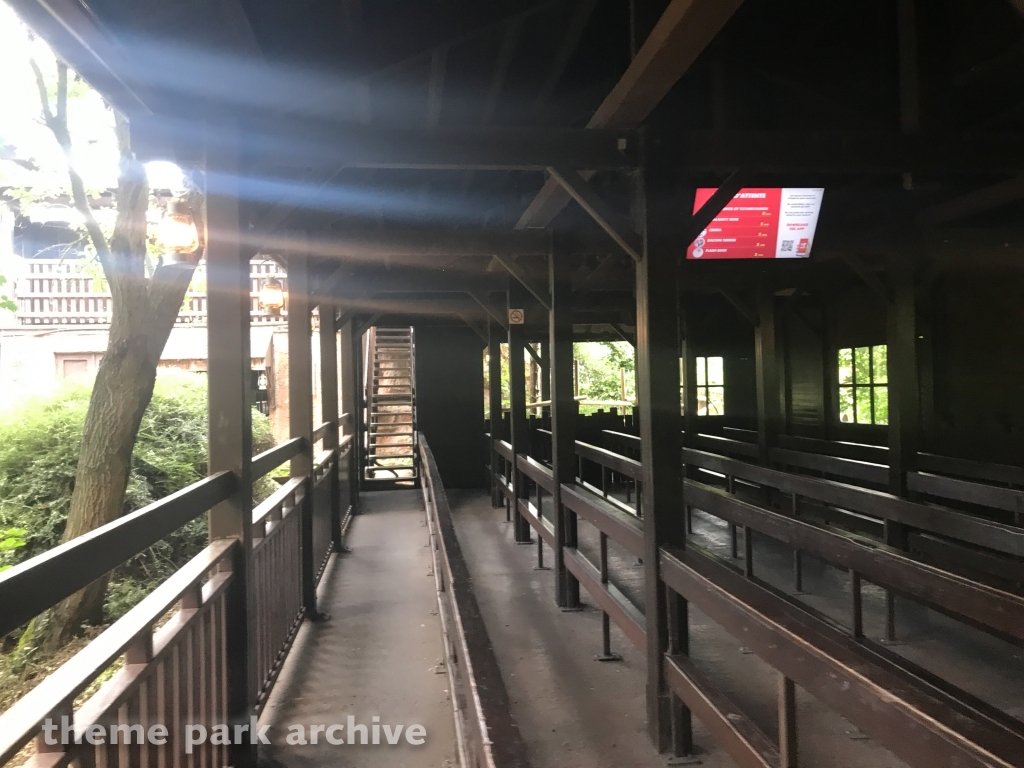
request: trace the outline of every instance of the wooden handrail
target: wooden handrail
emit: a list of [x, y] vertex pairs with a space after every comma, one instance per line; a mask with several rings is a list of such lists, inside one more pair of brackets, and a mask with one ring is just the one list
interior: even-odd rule
[[823, 503], [834, 507], [893, 521], [1012, 555], [1024, 557], [1024, 530], [935, 505], [924, 505], [894, 496], [889, 493], [824, 479], [798, 475], [749, 463], [732, 458], [684, 448], [684, 461], [687, 465], [707, 470]]
[[861, 543], [847, 536], [773, 511], [737, 498], [724, 490], [688, 479], [686, 483], [687, 503], [728, 522], [751, 528], [798, 551], [805, 552], [835, 567], [860, 573], [870, 582], [899, 591], [917, 602], [952, 613], [1019, 641], [1024, 639], [1024, 623], [1019, 619], [1024, 613], [1024, 598], [919, 562], [895, 550]]
[[297, 455], [304, 449], [305, 443], [304, 438], [296, 437], [269, 449], [253, 457], [251, 464], [251, 476], [254, 481], [264, 476], [277, 467]]
[[[0, 715], [0, 764], [4, 764], [38, 733], [45, 719], [53, 716], [59, 721], [63, 708], [85, 689], [138, 639], [153, 631], [153, 626], [189, 591], [193, 589], [210, 573], [221, 568], [221, 563], [230, 563], [236, 539], [222, 539], [213, 542], [80, 651], [12, 705]], [[226, 586], [230, 573], [221, 571], [206, 586], [205, 599]], [[154, 654], [159, 653], [174, 627], [167, 625], [168, 632], [158, 631], [152, 642]], [[89, 724], [87, 717], [80, 723], [76, 717], [75, 726], [78, 731]]]
[[15, 629], [167, 536], [227, 498], [236, 490], [238, 481], [234, 473], [225, 471], [212, 475], [158, 501], [19, 564], [0, 574], [0, 605], [5, 606], [0, 618], [0, 637]]
[[292, 477], [266, 499], [253, 509], [252, 516], [252, 523], [255, 527], [266, 521], [267, 517], [284, 503], [297, 489], [301, 488], [307, 478], [301, 477]]
[[908, 472], [907, 477], [907, 485], [910, 490], [938, 497], [1015, 513], [1019, 520], [1024, 514], [1024, 491], [989, 485], [961, 479], [921, 472]]
[[[910, 764], [949, 768], [953, 766], [1014, 765], [1022, 750], [1022, 736], [988, 714], [961, 705], [963, 693], [918, 682], [907, 670], [838, 630], [835, 626], [788, 603], [784, 598], [738, 573], [713, 556], [693, 548], [662, 547], [659, 557], [663, 581], [675, 592], [694, 604], [702, 613], [743, 643], [772, 667]], [[918, 733], [918, 738], [908, 739], [906, 733]]]
[[335, 425], [333, 422], [325, 421], [314, 429], [312, 439], [314, 443], [325, 437], [328, 433]]
[[889, 478], [889, 467], [885, 465], [827, 455], [810, 453], [779, 448], [772, 448], [769, 454], [772, 462], [817, 471], [827, 474], [885, 486]]
[[599, 464], [637, 481], [643, 481], [642, 466], [640, 462], [600, 447], [578, 441], [576, 441], [576, 455]]

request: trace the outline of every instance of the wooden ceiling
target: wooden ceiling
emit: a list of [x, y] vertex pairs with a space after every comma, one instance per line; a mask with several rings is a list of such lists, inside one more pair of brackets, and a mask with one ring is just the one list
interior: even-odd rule
[[[201, 120], [233, 118], [242, 129], [242, 194], [251, 230], [269, 240], [295, 228], [314, 230], [323, 241], [347, 230], [487, 229], [496, 231], [550, 226], [602, 238], [594, 218], [545, 167], [564, 166], [604, 205], [605, 219], [628, 220], [631, 176], [643, 126], [649, 160], [685, 224], [694, 186], [716, 186], [740, 167], [756, 172], [756, 185], [826, 186], [820, 231], [822, 257], [779, 273], [819, 270], [856, 281], [841, 255], [849, 250], [868, 264], [889, 245], [930, 232], [931, 241], [949, 245], [948, 228], [1013, 228], [1024, 208], [1024, 17], [1018, 0], [609, 0], [494, 0], [485, 4], [451, 0], [298, 0], [11, 0], [17, 11], [112, 102], [159, 138], [152, 146], [188, 161], [202, 138]], [[579, 255], [578, 286], [604, 264], [587, 289], [628, 288], [629, 258], [607, 238], [614, 261], [594, 252]], [[622, 164], [594, 159], [613, 153], [620, 140], [626, 148]], [[711, 264], [690, 285], [720, 281]]]

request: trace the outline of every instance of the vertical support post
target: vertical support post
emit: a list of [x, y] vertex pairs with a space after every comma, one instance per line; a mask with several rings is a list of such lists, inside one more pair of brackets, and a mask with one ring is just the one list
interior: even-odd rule
[[835, 430], [834, 426], [838, 419], [838, 410], [837, 401], [838, 389], [837, 350], [833, 348], [831, 322], [831, 316], [827, 297], [822, 297], [819, 305], [821, 321], [821, 352], [822, 374], [821, 384], [822, 388], [822, 428], [821, 435], [824, 440], [832, 440]]
[[[643, 476], [642, 495], [644, 514], [644, 558], [647, 652], [647, 714], [649, 736], [661, 752], [682, 746], [676, 736], [689, 732], [690, 712], [679, 702], [674, 702], [664, 675], [663, 658], [669, 648], [670, 632], [670, 594], [660, 577], [659, 556], [661, 546], [668, 544], [685, 546], [685, 523], [683, 514], [680, 394], [678, 273], [677, 250], [669, 242], [651, 241], [644, 226], [644, 257], [636, 266], [637, 379]], [[639, 218], [646, 224], [648, 212], [643, 210]], [[681, 598], [671, 592], [673, 605]], [[671, 615], [684, 614], [673, 606]], [[645, 206], [643, 196], [639, 195], [640, 208]]]
[[495, 449], [495, 441], [505, 439], [502, 409], [501, 384], [501, 337], [503, 330], [497, 322], [492, 319], [488, 321], [488, 361], [490, 432], [492, 441], [489, 447], [490, 453], [492, 507], [497, 508], [502, 505], [502, 493], [498, 482], [499, 472], [499, 465], [502, 459]]
[[[525, 341], [525, 325], [510, 324], [508, 334], [510, 374], [510, 407], [511, 441], [513, 448], [513, 479], [514, 497], [516, 501], [521, 498], [528, 498], [527, 479], [518, 469], [518, 457], [520, 453], [529, 453], [529, 434], [526, 410]], [[531, 531], [528, 523], [519, 512], [518, 503], [513, 503], [512, 518], [514, 525], [514, 534], [516, 543], [529, 543], [531, 539]], [[512, 280], [507, 295], [509, 308], [523, 308], [527, 302], [526, 290], [518, 281]]]
[[[903, 497], [908, 495], [907, 474], [916, 469], [920, 440], [921, 417], [917, 351], [917, 322], [914, 277], [910, 253], [904, 253], [892, 260], [890, 267], [892, 290], [887, 320], [887, 364], [889, 407], [888, 447], [889, 461], [889, 489], [892, 494]], [[904, 525], [886, 519], [884, 537], [887, 544], [902, 549], [907, 549], [907, 529]], [[895, 598], [892, 592], [886, 591], [887, 608], [886, 631], [887, 640], [896, 641]]]
[[[907, 492], [906, 479], [907, 473], [915, 469], [919, 447], [920, 419], [920, 405], [917, 356], [916, 308], [913, 277], [910, 265], [893, 264], [890, 272], [894, 291], [888, 310], [887, 334], [889, 403], [889, 491], [895, 495], [905, 496]], [[900, 542], [888, 542], [898, 546]]]
[[759, 459], [764, 466], [770, 464], [770, 450], [775, 444], [779, 429], [779, 376], [777, 355], [775, 309], [774, 295], [769, 288], [760, 287], [757, 292], [757, 305], [759, 322], [755, 332], [755, 354], [757, 397], [757, 412]]
[[[220, 123], [207, 127], [216, 138], [219, 152], [209, 162], [208, 171], [216, 172], [221, 180], [215, 191], [209, 191], [206, 198], [206, 248], [208, 295], [208, 411], [209, 415], [208, 472], [232, 471], [238, 475], [238, 487], [231, 497], [215, 506], [208, 515], [209, 539], [236, 538], [239, 542], [233, 564], [233, 580], [226, 607], [227, 713], [230, 724], [248, 723], [255, 705], [255, 676], [250, 666], [254, 658], [254, 597], [251, 589], [252, 441], [250, 389], [251, 385], [249, 260], [253, 254], [240, 246], [240, 216], [237, 183], [239, 168], [234, 144], [224, 140], [238, 130], [234, 125]], [[247, 743], [230, 746], [230, 760], [233, 765], [248, 768], [256, 765], [255, 748]]]
[[352, 331], [352, 354], [354, 378], [353, 397], [354, 410], [353, 414], [354, 460], [355, 471], [352, 480], [357, 496], [364, 478], [364, 468], [368, 429], [365, 410], [364, 359], [363, 334], [358, 333], [359, 326], [355, 317], [351, 319]]
[[851, 569], [850, 573], [851, 579], [851, 614], [852, 634], [855, 639], [863, 638], [862, 584], [861, 574]]
[[[551, 364], [550, 342], [543, 339], [540, 343], [541, 373], [541, 400], [545, 402], [550, 402], [551, 398], [551, 382], [550, 378]], [[541, 413], [542, 417], [550, 419], [551, 415], [551, 405], [543, 407]]]
[[779, 750], [779, 762], [780, 768], [797, 768], [798, 762], [796, 708], [796, 691], [794, 681], [780, 674], [778, 684]]
[[341, 499], [341, 505], [349, 507], [351, 514], [355, 514], [358, 507], [358, 448], [361, 434], [358, 430], [357, 405], [357, 396], [358, 380], [356, 372], [356, 350], [357, 344], [354, 338], [354, 329], [355, 321], [351, 317], [340, 329], [341, 386], [342, 410], [348, 417], [345, 426], [345, 434], [352, 436], [350, 447], [346, 455], [346, 477], [348, 481], [349, 495], [347, 499]]
[[333, 302], [325, 301], [320, 304], [320, 330], [319, 334], [320, 352], [321, 406], [323, 421], [332, 425], [322, 439], [324, 450], [336, 450], [330, 476], [331, 521], [332, 541], [335, 549], [340, 550], [342, 546], [341, 533], [341, 507], [339, 473], [339, 462], [336, 449], [339, 443], [338, 345], [335, 308]]
[[556, 242], [549, 257], [549, 281], [551, 293], [551, 306], [549, 318], [549, 342], [551, 353], [552, 446], [551, 450], [553, 483], [552, 508], [555, 530], [555, 584], [557, 604], [562, 608], [575, 609], [579, 607], [579, 582], [565, 567], [564, 548], [577, 546], [577, 515], [562, 505], [562, 486], [575, 484], [575, 452], [577, 404], [574, 398], [575, 365], [573, 347], [571, 272], [564, 254]]
[[694, 447], [697, 430], [696, 424], [698, 397], [696, 381], [696, 345], [693, 336], [694, 319], [692, 310], [688, 308], [685, 293], [681, 297], [681, 305], [682, 367], [680, 374], [682, 378], [684, 424], [683, 428], [685, 433], [684, 444], [690, 447]]
[[289, 414], [290, 436], [305, 440], [302, 451], [291, 459], [291, 477], [306, 477], [300, 509], [301, 521], [301, 572], [303, 603], [307, 615], [312, 621], [320, 618], [316, 608], [314, 553], [313, 549], [312, 490], [313, 443], [312, 354], [310, 283], [308, 256], [304, 251], [289, 254], [287, 266], [289, 288], [288, 309], [289, 387]]

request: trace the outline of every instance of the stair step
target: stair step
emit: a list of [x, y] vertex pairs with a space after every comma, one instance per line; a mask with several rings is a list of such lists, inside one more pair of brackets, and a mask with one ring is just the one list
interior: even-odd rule
[[382, 454], [378, 455], [372, 452], [367, 455], [368, 461], [377, 462], [386, 460], [413, 459], [416, 454], [412, 452], [397, 454]]

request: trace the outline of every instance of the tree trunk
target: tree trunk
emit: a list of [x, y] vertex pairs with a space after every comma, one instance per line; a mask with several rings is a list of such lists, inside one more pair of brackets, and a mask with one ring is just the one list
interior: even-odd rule
[[[122, 164], [118, 193], [118, 218], [109, 246], [93, 237], [111, 291], [112, 315], [107, 348], [100, 363], [86, 416], [72, 499], [63, 538], [65, 542], [113, 521], [122, 516], [133, 451], [141, 421], [152, 396], [157, 366], [194, 272], [194, 265], [172, 264], [159, 266], [150, 279], [145, 277], [146, 219], [149, 197], [144, 170], [131, 153], [126, 123], [117, 121]], [[44, 648], [54, 649], [81, 632], [82, 624], [102, 622], [108, 574], [53, 608], [47, 625]], [[72, 170], [72, 187], [81, 187], [80, 181]], [[76, 188], [76, 200], [85, 196]]]

